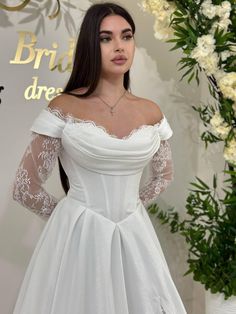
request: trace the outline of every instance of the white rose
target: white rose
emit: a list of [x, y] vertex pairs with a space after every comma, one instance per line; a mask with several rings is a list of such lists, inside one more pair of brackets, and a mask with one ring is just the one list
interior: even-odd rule
[[218, 54], [214, 52], [215, 53], [210, 54], [201, 60], [199, 60], [199, 64], [205, 71], [207, 75], [211, 75], [217, 72], [218, 70], [218, 65], [219, 59]]
[[233, 56], [236, 52], [236, 46], [230, 45], [230, 49]]
[[204, 35], [198, 38], [199, 45], [203, 44], [204, 45], [211, 46], [215, 45], [215, 38], [211, 35]]
[[159, 40], [165, 40], [172, 37], [173, 35], [173, 28], [166, 26], [170, 24], [169, 23], [168, 21], [162, 21], [156, 20], [154, 24], [154, 36]]
[[223, 154], [225, 159], [229, 162], [235, 165], [236, 165], [236, 140], [234, 137], [224, 149], [224, 153]]
[[163, 10], [167, 10], [168, 9], [170, 5], [168, 1], [164, 0], [144, 0], [141, 5], [142, 9], [156, 15], [158, 15], [159, 12]]
[[215, 49], [215, 40], [212, 35], [204, 35], [200, 37], [199, 37], [197, 41], [197, 46], [193, 49], [191, 53], [191, 57], [199, 61], [213, 53]]
[[235, 101], [232, 107], [234, 111], [234, 112], [236, 116], [236, 103]]
[[215, 128], [222, 124], [224, 121], [222, 117], [218, 111], [212, 116], [212, 117], [210, 121], [211, 126]]
[[198, 61], [202, 59], [208, 55], [209, 54], [209, 50], [207, 51], [202, 49], [197, 46], [197, 47], [194, 48], [191, 52], [190, 57]]
[[227, 125], [227, 124], [222, 117], [218, 111], [213, 115], [213, 116], [210, 121], [210, 125], [212, 126], [212, 130], [214, 134], [218, 136], [222, 139], [226, 139], [228, 135], [230, 130], [231, 130], [231, 127]]
[[202, 4], [200, 9], [203, 15], [204, 15], [210, 19], [213, 19], [211, 18], [215, 17], [216, 13], [216, 6], [212, 4], [211, 0], [205, 0]]
[[231, 130], [231, 127], [227, 126], [224, 122], [224, 124], [219, 126], [214, 129], [216, 130], [214, 130], [217, 135], [222, 139], [226, 139], [228, 135], [230, 130]]
[[222, 8], [226, 9], [224, 10], [229, 10], [230, 12], [231, 8], [231, 3], [228, 1], [223, 1], [221, 4]]
[[204, 54], [204, 51], [206, 55], [210, 53], [214, 52], [215, 48], [215, 40], [213, 36], [209, 34], [208, 35], [204, 35], [198, 38], [197, 41], [197, 46], [201, 49]]
[[233, 54], [229, 51], [224, 51], [220, 53], [221, 59], [223, 61], [224, 61]]
[[219, 21], [214, 22], [212, 26], [212, 30], [215, 31], [217, 27], [220, 29], [224, 30], [226, 33], [228, 29], [228, 27], [231, 23], [232, 24], [231, 20], [227, 18], [223, 19], [222, 19]]
[[149, 0], [143, 0], [141, 4], [141, 8], [145, 11], [149, 12], [153, 14], [157, 11], [159, 11], [161, 7], [160, 8], [160, 4], [159, 2], [161, 1]]
[[220, 89], [225, 97], [233, 100], [236, 101], [236, 73], [234, 72], [229, 72], [231, 73], [226, 73], [224, 76], [219, 79], [218, 84]]
[[224, 1], [220, 4], [222, 5], [217, 5], [216, 8], [216, 14], [221, 18], [229, 18], [231, 10], [231, 3], [228, 1]]
[[221, 69], [218, 68], [218, 69], [214, 74], [215, 77], [218, 82], [225, 74], [225, 71]]
[[155, 14], [156, 20], [155, 18], [154, 29], [154, 35], [157, 39], [161, 40], [165, 40], [169, 38], [173, 37], [174, 30], [170, 27], [171, 15], [176, 9], [176, 6], [173, 4], [169, 4], [168, 2], [164, 1], [163, 0], [162, 7], [159, 12]]
[[163, 25], [169, 26], [170, 20], [170, 14], [166, 13], [168, 12], [163, 10], [159, 12], [157, 18], [158, 21], [163, 23]]
[[206, 71], [207, 75], [211, 75], [215, 73], [219, 70], [218, 65], [219, 61], [219, 57], [217, 53], [215, 51], [214, 53], [215, 47], [215, 40], [213, 36], [209, 34], [210, 35], [204, 35], [198, 38], [197, 42], [197, 46], [193, 49], [190, 55], [190, 57], [196, 60], [202, 68]]

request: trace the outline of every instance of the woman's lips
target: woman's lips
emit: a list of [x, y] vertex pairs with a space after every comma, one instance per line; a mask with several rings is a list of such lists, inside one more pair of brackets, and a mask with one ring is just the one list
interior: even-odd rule
[[112, 62], [118, 65], [122, 65], [126, 63], [127, 59], [122, 59], [124, 58], [120, 59], [113, 59]]

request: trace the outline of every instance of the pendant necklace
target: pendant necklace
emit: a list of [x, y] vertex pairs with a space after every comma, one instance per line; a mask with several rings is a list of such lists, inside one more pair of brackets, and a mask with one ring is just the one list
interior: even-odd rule
[[113, 116], [114, 112], [115, 111], [113, 111], [115, 107], [119, 102], [124, 95], [125, 95], [126, 91], [126, 89], [124, 92], [118, 99], [113, 106], [111, 106], [99, 96], [97, 96], [105, 105], [109, 107], [111, 115]]

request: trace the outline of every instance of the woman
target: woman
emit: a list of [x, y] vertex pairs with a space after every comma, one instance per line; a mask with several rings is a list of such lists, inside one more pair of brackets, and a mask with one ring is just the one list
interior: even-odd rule
[[[87, 12], [82, 23], [76, 49], [72, 73], [64, 92], [52, 100], [36, 119], [32, 126], [33, 138], [20, 164], [16, 177], [13, 194], [13, 198], [48, 221], [47, 222], [30, 261], [14, 310], [14, 314], [182, 314], [186, 312], [171, 277], [157, 237], [145, 208], [160, 192], [164, 190], [172, 179], [172, 169], [171, 154], [168, 138], [172, 135], [172, 131], [164, 115], [156, 104], [148, 100], [133, 95], [129, 90], [129, 70], [132, 63], [135, 49], [134, 35], [135, 26], [130, 14], [123, 8], [113, 3], [93, 4]], [[41, 187], [52, 171], [58, 157], [59, 157], [62, 183], [67, 195], [59, 202]], [[150, 173], [148, 181], [140, 188], [140, 181], [144, 170], [149, 168]]]

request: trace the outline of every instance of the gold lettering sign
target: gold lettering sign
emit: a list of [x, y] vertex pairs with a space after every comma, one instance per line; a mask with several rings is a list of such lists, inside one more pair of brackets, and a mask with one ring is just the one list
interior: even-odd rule
[[40, 79], [36, 76], [34, 76], [32, 85], [28, 86], [25, 91], [24, 94], [25, 99], [28, 100], [39, 100], [44, 94], [45, 99], [48, 101], [50, 101], [52, 99], [59, 93], [64, 89], [60, 88], [50, 87], [44, 86], [46, 85], [42, 86], [38, 85], [38, 79]]
[[[58, 45], [55, 41], [52, 45], [53, 49], [41, 48], [36, 48], [35, 46], [37, 42], [37, 38], [35, 34], [29, 31], [19, 31], [19, 37], [16, 51], [14, 59], [10, 60], [10, 64], [28, 64], [33, 62], [33, 69], [39, 69], [42, 59], [43, 58], [48, 57], [48, 67], [50, 71], [57, 69], [62, 73], [67, 71], [70, 72], [72, 68], [72, 63], [73, 53], [75, 45], [75, 41], [73, 38], [69, 38], [69, 45], [68, 50], [58, 57], [58, 61], [56, 64], [57, 51]], [[65, 64], [63, 68], [63, 63]]]
[[[45, 64], [45, 57], [48, 64], [48, 68], [51, 72], [57, 69], [60, 73], [71, 72], [72, 68], [72, 64], [73, 54], [75, 46], [75, 41], [72, 37], [68, 39], [68, 50], [59, 55], [57, 51], [59, 45], [55, 42], [52, 43], [52, 49], [44, 48], [40, 48], [36, 47], [37, 41], [37, 37], [33, 32], [27, 31], [18, 31], [18, 41], [14, 59], [10, 60], [10, 64], [14, 64], [23, 65], [32, 63], [34, 69], [39, 69], [41, 65], [42, 59]], [[32, 79], [33, 80], [32, 84], [27, 87], [24, 92], [24, 98], [27, 100], [38, 100], [43, 97], [49, 101], [55, 97], [58, 93], [62, 92], [63, 89], [59, 87], [47, 87], [47, 86], [38, 84], [39, 78], [38, 76], [33, 76]]]

